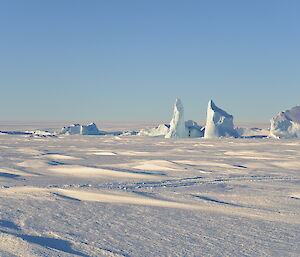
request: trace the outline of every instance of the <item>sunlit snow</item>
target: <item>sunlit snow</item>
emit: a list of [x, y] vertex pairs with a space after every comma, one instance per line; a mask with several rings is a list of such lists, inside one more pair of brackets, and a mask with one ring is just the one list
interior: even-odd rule
[[72, 135], [59, 134], [53, 137], [33, 136], [29, 133], [21, 133], [24, 127], [28, 131], [58, 131], [62, 124], [26, 124], [19, 123], [17, 128], [0, 122], [0, 130], [13, 133], [0, 133], [0, 198], [0, 256], [67, 256], [239, 256], [299, 256], [300, 222], [300, 186], [300, 141], [296, 139], [280, 139], [266, 138], [269, 132], [265, 128], [258, 129], [254, 123], [239, 130], [249, 136], [242, 138], [172, 138], [141, 136], [135, 136], [131, 133], [114, 135], [121, 127], [128, 131], [133, 131], [145, 125], [134, 123], [126, 123], [113, 126], [101, 123], [109, 133], [102, 135]]

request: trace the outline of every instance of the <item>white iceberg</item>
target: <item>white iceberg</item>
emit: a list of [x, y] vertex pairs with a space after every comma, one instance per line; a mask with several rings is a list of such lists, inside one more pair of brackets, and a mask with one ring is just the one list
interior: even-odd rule
[[237, 132], [234, 128], [233, 121], [233, 116], [216, 106], [212, 100], [210, 100], [208, 104], [207, 113], [207, 117], [204, 136], [206, 138], [230, 137], [238, 137], [238, 133]]
[[204, 135], [204, 128], [200, 126], [194, 121], [190, 120], [186, 121], [184, 121], [184, 108], [180, 100], [181, 99], [176, 99], [176, 101], [174, 107], [174, 111], [172, 121], [171, 119], [170, 125], [166, 124], [161, 124], [158, 126], [154, 128], [148, 129], [143, 129], [139, 131], [138, 135], [143, 136], [159, 136], [167, 138], [172, 138], [203, 137]]
[[68, 134], [66, 135], [80, 134], [81, 129], [81, 125], [79, 124], [72, 124], [72, 125], [64, 127], [61, 129], [60, 134]]
[[96, 135], [100, 134], [100, 132], [95, 123], [91, 123], [87, 125], [81, 125], [81, 133], [79, 134], [86, 135]]
[[204, 135], [204, 127], [199, 126], [196, 122], [192, 120], [189, 120], [185, 122], [186, 129], [188, 130], [188, 137], [193, 137], [191, 138], [199, 137], [203, 137]]
[[270, 120], [271, 124], [269, 137], [279, 138], [299, 138], [300, 136], [300, 105], [298, 105], [289, 110], [287, 110], [283, 112], [278, 113], [275, 117]]
[[168, 132], [165, 137], [166, 138], [184, 138], [188, 137], [188, 131], [185, 125], [184, 116], [184, 108], [180, 100], [181, 99], [176, 99], [175, 105], [174, 106], [174, 110], [173, 117], [170, 123], [170, 128]]
[[264, 138], [268, 137], [269, 133], [269, 129], [264, 128], [252, 127], [239, 127], [235, 129], [240, 137], [245, 138]]
[[138, 135], [143, 136], [155, 136], [159, 137], [160, 136], [164, 137], [169, 131], [170, 125], [164, 124], [160, 124], [160, 125], [154, 128], [148, 129], [143, 129], [139, 131]]
[[95, 123], [90, 123], [92, 124], [85, 125], [77, 124], [73, 124], [69, 126], [65, 127], [61, 129], [60, 134], [75, 135], [73, 134], [88, 135], [99, 135], [100, 133], [100, 132]]

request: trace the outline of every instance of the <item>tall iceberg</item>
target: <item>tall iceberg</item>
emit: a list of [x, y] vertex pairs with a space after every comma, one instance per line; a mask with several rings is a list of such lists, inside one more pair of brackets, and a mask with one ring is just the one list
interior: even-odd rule
[[165, 137], [166, 138], [184, 138], [188, 137], [188, 131], [185, 125], [184, 116], [184, 108], [182, 104], [180, 99], [177, 98], [175, 103], [174, 108], [173, 117], [170, 123], [170, 127], [168, 132]]
[[174, 107], [173, 117], [170, 123], [170, 125], [166, 124], [161, 124], [155, 128], [147, 129], [143, 129], [139, 131], [138, 135], [143, 136], [155, 136], [169, 138], [185, 138], [192, 137], [190, 138], [200, 137], [204, 137], [204, 128], [200, 126], [193, 120], [184, 121], [184, 108], [182, 104], [180, 99], [176, 99]]
[[278, 113], [275, 117], [271, 119], [270, 133], [269, 135], [270, 137], [279, 138], [299, 138], [300, 136], [300, 105], [298, 105], [289, 110], [287, 110], [283, 112]]
[[237, 132], [234, 128], [233, 121], [233, 116], [216, 106], [212, 100], [210, 100], [208, 104], [207, 113], [207, 117], [204, 135], [205, 138], [209, 138], [228, 137], [238, 137], [238, 133]]

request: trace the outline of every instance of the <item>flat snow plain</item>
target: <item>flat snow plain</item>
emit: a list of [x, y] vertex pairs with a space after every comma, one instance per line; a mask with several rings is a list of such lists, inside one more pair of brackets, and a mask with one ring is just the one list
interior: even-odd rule
[[[24, 135], [14, 135], [0, 134], [0, 256], [6, 257], [17, 256], [31, 257], [38, 256], [300, 256], [300, 140], [278, 140], [265, 138], [225, 139], [210, 140], [201, 138], [183, 139], [170, 139], [136, 136], [82, 136], [78, 135], [43, 138]], [[12, 124], [2, 123], [0, 130], [28, 127], [31, 125], [19, 123]], [[31, 123], [32, 128], [46, 128], [45, 124]], [[53, 124], [47, 126], [60, 128], [60, 124]], [[112, 131], [121, 128], [116, 126]]]

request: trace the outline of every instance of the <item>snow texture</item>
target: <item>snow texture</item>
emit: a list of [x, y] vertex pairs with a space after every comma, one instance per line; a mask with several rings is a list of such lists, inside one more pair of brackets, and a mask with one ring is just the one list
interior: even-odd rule
[[[11, 131], [11, 133], [0, 133], [0, 256], [7, 257], [73, 256], [96, 257], [103, 256], [124, 257], [191, 256], [264, 256], [269, 257], [300, 256], [300, 205], [299, 174], [300, 160], [300, 140], [294, 139], [283, 140], [238, 138], [208, 139], [199, 138], [195, 140], [188, 139], [171, 140], [160, 137], [117, 136], [113, 134], [85, 136], [32, 137], [28, 134], [15, 133], [16, 128], [3, 126], [0, 122], [0, 131]], [[104, 121], [103, 126], [107, 131], [116, 131], [121, 127], [127, 130], [145, 127], [145, 124], [131, 126], [129, 121], [110, 127]], [[50, 125], [36, 124], [29, 128], [27, 123], [26, 130], [34, 131], [38, 128], [42, 131], [49, 129]], [[51, 128], [56, 130], [63, 125], [52, 123]]]
[[184, 138], [188, 137], [188, 131], [185, 125], [184, 114], [184, 108], [182, 104], [180, 99], [177, 98], [175, 103], [174, 108], [173, 117], [170, 123], [170, 128], [168, 132], [165, 137], [166, 138]]
[[210, 100], [208, 104], [207, 113], [207, 117], [204, 136], [206, 138], [230, 137], [237, 137], [239, 136], [237, 132], [234, 128], [233, 120], [233, 116], [216, 106], [212, 100]]
[[300, 136], [300, 105], [298, 105], [289, 110], [287, 110], [283, 112], [278, 113], [275, 117], [270, 120], [271, 124], [269, 137], [279, 138], [299, 138]]

